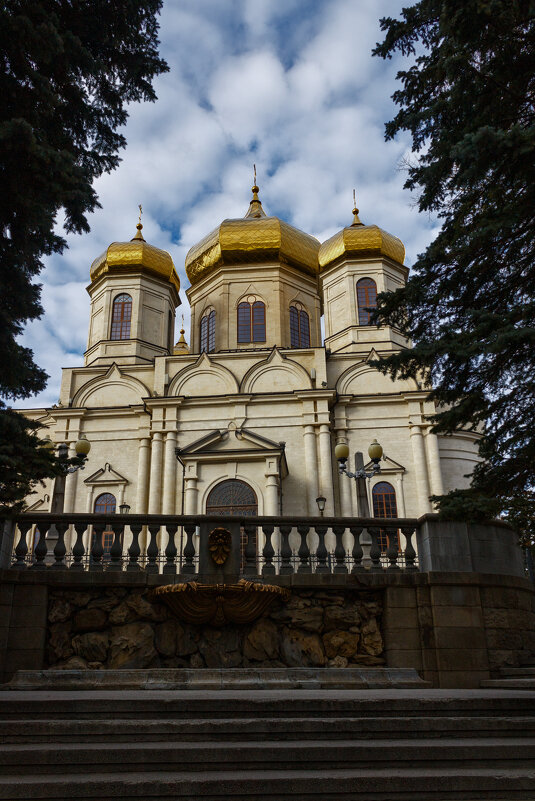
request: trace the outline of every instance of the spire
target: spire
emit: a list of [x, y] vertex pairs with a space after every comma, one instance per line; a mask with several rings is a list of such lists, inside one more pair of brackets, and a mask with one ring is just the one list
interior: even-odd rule
[[359, 214], [359, 210], [356, 206], [356, 193], [354, 188], [353, 191], [353, 211], [352, 209], [353, 217], [353, 221], [352, 226], [363, 225], [363, 224], [360, 220], [358, 214]]
[[249, 208], [244, 218], [258, 218], [266, 216], [263, 210], [261, 203], [258, 196], [259, 188], [257, 185], [256, 166], [254, 163], [254, 182], [252, 188], [253, 197], [250, 203]]
[[185, 355], [189, 353], [189, 346], [188, 346], [184, 336], [185, 332], [184, 325], [184, 315], [182, 315], [182, 326], [180, 330], [180, 336], [177, 342], [174, 347], [173, 351], [173, 355]]
[[139, 208], [139, 213], [138, 224], [136, 225], [137, 231], [137, 232], [131, 241], [139, 240], [144, 242], [145, 241], [143, 236], [141, 232], [143, 227], [142, 223], [141, 222], [141, 216], [143, 212], [141, 203], [138, 208]]

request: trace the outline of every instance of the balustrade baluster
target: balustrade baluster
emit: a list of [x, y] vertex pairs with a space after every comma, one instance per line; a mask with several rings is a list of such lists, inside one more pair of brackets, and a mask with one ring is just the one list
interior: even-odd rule
[[67, 568], [65, 561], [66, 550], [65, 539], [65, 533], [69, 527], [69, 524], [65, 522], [56, 523], [56, 529], [58, 533], [58, 539], [54, 548], [54, 554], [55, 562], [51, 565], [51, 569], [56, 570], [63, 570]]
[[128, 551], [129, 560], [126, 567], [126, 571], [139, 571], [141, 568], [139, 561], [141, 550], [139, 543], [139, 536], [142, 529], [142, 524], [134, 523], [129, 525], [130, 530], [132, 534], [132, 541]]
[[406, 546], [404, 554], [405, 558], [405, 571], [411, 572], [418, 571], [418, 568], [415, 563], [416, 553], [412, 543], [412, 537], [414, 533], [414, 528], [403, 527], [401, 530], [406, 539]]
[[90, 553], [90, 571], [95, 572], [101, 572], [103, 569], [103, 546], [102, 541], [103, 533], [107, 526], [106, 522], [98, 522], [93, 524], [93, 528], [92, 543]]
[[307, 542], [307, 535], [309, 530], [309, 526], [302, 525], [298, 525], [297, 530], [301, 538], [300, 545], [298, 551], [298, 555], [300, 562], [297, 572], [300, 573], [312, 573], [312, 568], [310, 562], [310, 551]]
[[194, 559], [195, 553], [195, 549], [193, 541], [193, 537], [196, 529], [196, 524], [187, 523], [183, 526], [186, 533], [186, 543], [183, 552], [184, 561], [179, 572], [182, 574], [195, 574], [195, 569]]
[[372, 565], [370, 569], [373, 572], [382, 572], [383, 569], [381, 565], [381, 551], [379, 541], [379, 529], [375, 528], [367, 528], [368, 532], [372, 540], [372, 544], [370, 548], [370, 558], [372, 562]]
[[274, 530], [274, 526], [270, 524], [263, 524], [262, 529], [266, 539], [263, 550], [263, 555], [264, 563], [262, 567], [262, 575], [274, 575], [276, 571], [273, 562], [274, 553], [275, 553], [272, 543], [272, 537]]
[[112, 523], [114, 533], [114, 537], [112, 545], [110, 549], [110, 561], [107, 567], [107, 571], [118, 572], [122, 571], [122, 564], [123, 542], [124, 525], [120, 517]]
[[25, 520], [17, 522], [20, 534], [18, 542], [15, 551], [16, 560], [12, 565], [13, 568], [18, 569], [26, 569], [26, 557], [28, 550], [27, 535], [32, 526], [31, 522]]
[[328, 526], [321, 524], [315, 524], [315, 530], [319, 539], [316, 555], [317, 558], [316, 573], [328, 573], [331, 572], [327, 563], [328, 553], [325, 543], [325, 537]]
[[393, 528], [387, 528], [386, 533], [388, 540], [387, 556], [389, 563], [387, 570], [392, 571], [399, 571], [400, 569], [397, 564], [398, 556], [398, 542], [397, 529]]
[[[84, 571], [83, 559], [85, 552], [85, 548], [83, 542], [83, 536], [87, 526], [85, 522], [78, 521], [74, 525], [77, 537], [72, 550], [73, 560], [70, 566], [71, 571], [72, 570]], [[46, 547], [45, 549], [45, 556], [46, 554]]]
[[343, 543], [343, 535], [345, 530], [344, 526], [333, 525], [332, 529], [336, 539], [335, 551], [334, 552], [336, 563], [333, 572], [336, 573], [347, 573], [348, 569], [345, 562], [346, 552]]
[[156, 523], [152, 523], [147, 526], [150, 533], [150, 541], [147, 550], [147, 563], [144, 570], [148, 573], [158, 573], [159, 571], [157, 562], [159, 554], [159, 550], [157, 541], [157, 537], [160, 529], [160, 525]]
[[246, 523], [243, 527], [247, 539], [244, 554], [245, 556], [244, 575], [253, 576], [257, 576], [257, 564], [256, 541], [255, 532], [256, 534], [256, 526]]
[[292, 528], [290, 525], [280, 525], [281, 541], [281, 550], [280, 548], [281, 563], [279, 573], [280, 575], [293, 574], [294, 570], [291, 560], [292, 556], [292, 551], [289, 542], [289, 538]]
[[[45, 560], [48, 552], [48, 549], [46, 539], [46, 534], [49, 526], [45, 524], [40, 527], [42, 528], [36, 527], [39, 532], [39, 539], [34, 548], [34, 562], [30, 565], [30, 569], [46, 570]], [[35, 539], [35, 531], [34, 533], [34, 541]]]
[[352, 551], [353, 565], [351, 573], [353, 574], [365, 571], [363, 564], [362, 566], [363, 550], [360, 541], [360, 536], [363, 530], [362, 526], [351, 526], [350, 530], [354, 538], [354, 542]]
[[168, 536], [168, 542], [165, 550], [166, 562], [163, 567], [163, 574], [176, 574], [177, 570], [176, 565], [177, 548], [175, 542], [175, 536], [179, 525], [166, 523], [166, 528]]

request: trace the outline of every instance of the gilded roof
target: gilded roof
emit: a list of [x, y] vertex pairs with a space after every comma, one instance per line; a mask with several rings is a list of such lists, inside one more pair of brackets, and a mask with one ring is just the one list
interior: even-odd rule
[[403, 265], [405, 254], [405, 249], [402, 241], [398, 238], [375, 225], [363, 225], [358, 218], [358, 210], [354, 208], [354, 221], [352, 225], [344, 228], [322, 244], [319, 251], [319, 270], [323, 271], [333, 262], [341, 257], [385, 256]]
[[186, 257], [186, 274], [193, 285], [221, 264], [252, 263], [283, 260], [314, 276], [318, 274], [318, 253], [320, 245], [318, 240], [278, 218], [265, 215], [258, 197], [258, 187], [253, 186], [253, 199], [244, 218], [224, 220], [220, 225], [190, 249]]
[[133, 268], [138, 267], [168, 281], [173, 284], [178, 292], [180, 288], [180, 282], [171, 257], [169, 253], [145, 242], [141, 234], [142, 227], [140, 222], [137, 227], [139, 231], [130, 242], [113, 242], [92, 264], [90, 270], [90, 278], [93, 283], [104, 274], [110, 272], [129, 271]]

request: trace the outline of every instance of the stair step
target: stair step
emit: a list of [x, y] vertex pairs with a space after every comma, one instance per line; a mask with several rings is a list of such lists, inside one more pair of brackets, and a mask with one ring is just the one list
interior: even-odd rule
[[252, 743], [247, 741], [230, 743], [212, 740], [199, 743], [146, 743], [142, 745], [118, 743], [109, 748], [103, 748], [101, 744], [5, 745], [0, 752], [0, 773], [62, 773], [122, 771], [139, 771], [140, 767], [145, 771], [203, 771], [207, 770], [232, 771], [247, 769], [266, 769], [286, 771], [313, 764], [316, 770], [355, 769], [381, 763], [403, 767], [408, 764], [413, 768], [423, 767], [427, 764], [464, 767], [483, 767], [490, 761], [492, 770], [511, 767], [518, 762], [524, 768], [535, 767], [535, 738], [507, 738], [481, 739], [445, 738], [439, 741], [414, 740], [410, 741], [398, 739], [360, 742], [341, 740], [333, 744], [320, 740], [289, 744], [273, 741]]
[[535, 716], [492, 716], [432, 716], [410, 717], [384, 716], [344, 718], [326, 717], [319, 722], [316, 717], [276, 718], [235, 718], [206, 720], [186, 719], [123, 719], [114, 717], [108, 720], [66, 719], [0, 720], [0, 743], [79, 742], [158, 742], [176, 738], [180, 741], [198, 741], [220, 737], [227, 741], [274, 739], [287, 741], [316, 739], [319, 725], [323, 736], [335, 741], [349, 737], [355, 740], [402, 738], [408, 739], [445, 737], [449, 736], [466, 737], [520, 736], [535, 737]]
[[535, 690], [535, 675], [524, 678], [523, 677], [511, 678], [504, 678], [484, 680], [481, 681], [481, 688], [488, 688], [512, 689], [525, 690]]
[[520, 676], [524, 677], [535, 676], [535, 666], [521, 666], [523, 667], [511, 668], [500, 668], [500, 675], [504, 677], [513, 677]]
[[152, 772], [112, 773], [101, 776], [90, 775], [44, 776], [38, 774], [29, 776], [6, 775], [0, 784], [0, 799], [45, 799], [49, 800], [90, 798], [108, 801], [117, 797], [151, 799], [201, 798], [205, 801], [219, 801], [223, 798], [277, 801], [308, 801], [315, 798], [325, 801], [354, 800], [358, 794], [359, 801], [378, 801], [386, 798], [407, 801], [451, 800], [476, 801], [483, 799], [498, 801], [532, 800], [535, 786], [535, 770], [523, 768], [503, 769], [428, 767], [422, 769], [384, 765], [380, 768], [332, 769], [327, 773], [313, 769], [280, 771], [266, 770], [241, 770], [235, 773], [214, 771], [196, 772], [160, 772], [155, 776]]

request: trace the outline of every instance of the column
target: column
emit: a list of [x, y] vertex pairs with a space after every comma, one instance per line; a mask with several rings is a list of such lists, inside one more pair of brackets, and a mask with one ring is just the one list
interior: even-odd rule
[[162, 480], [162, 461], [163, 435], [160, 431], [153, 434], [151, 453], [150, 476], [148, 514], [159, 514], [161, 510]]
[[147, 501], [149, 474], [150, 454], [150, 439], [147, 437], [141, 439], [139, 445], [136, 505], [134, 513], [139, 514], [147, 514]]
[[162, 514], [175, 515], [176, 472], [177, 461], [175, 455], [176, 441], [177, 435], [175, 431], [168, 431], [165, 438], [164, 455], [164, 482], [163, 495]]
[[327, 516], [334, 515], [334, 494], [332, 468], [332, 456], [330, 428], [328, 424], [321, 424], [319, 431], [320, 472], [320, 478], [321, 490], [326, 499], [325, 513]]
[[432, 494], [437, 495], [442, 495], [444, 491], [441, 469], [438, 438], [436, 434], [428, 430], [426, 436], [427, 453]]
[[422, 430], [419, 425], [412, 425], [410, 429], [410, 434], [413, 453], [413, 459], [418, 500], [419, 504], [418, 515], [422, 515], [431, 511], [429, 500], [430, 493], [427, 468]]
[[398, 517], [402, 518], [406, 516], [406, 512], [404, 495], [403, 488], [403, 473], [398, 473], [395, 478], [396, 482], [396, 496]]
[[186, 477], [185, 488], [185, 515], [193, 515], [197, 514], [197, 497], [198, 493], [197, 484], [197, 477]]
[[[67, 473], [65, 479], [65, 489], [63, 509], [64, 513], [70, 513], [74, 512], [75, 499], [75, 495], [78, 471]], [[72, 458], [76, 457], [75, 442], [71, 442], [69, 445], [68, 457]]]
[[318, 495], [318, 477], [317, 460], [316, 437], [313, 425], [306, 425], [304, 431], [304, 462], [307, 490], [307, 495], [308, 507], [307, 511], [309, 515], [316, 515], [318, 512], [317, 505], [315, 500]]
[[266, 505], [265, 514], [269, 516], [278, 516], [278, 479], [277, 475], [266, 475], [266, 483], [265, 487], [266, 495]]
[[[351, 494], [355, 491], [354, 486], [354, 480], [350, 480], [342, 473], [339, 477], [340, 497], [341, 513], [343, 517], [349, 517], [353, 516], [353, 511]], [[337, 444], [347, 444], [347, 438], [344, 431], [337, 431]]]

